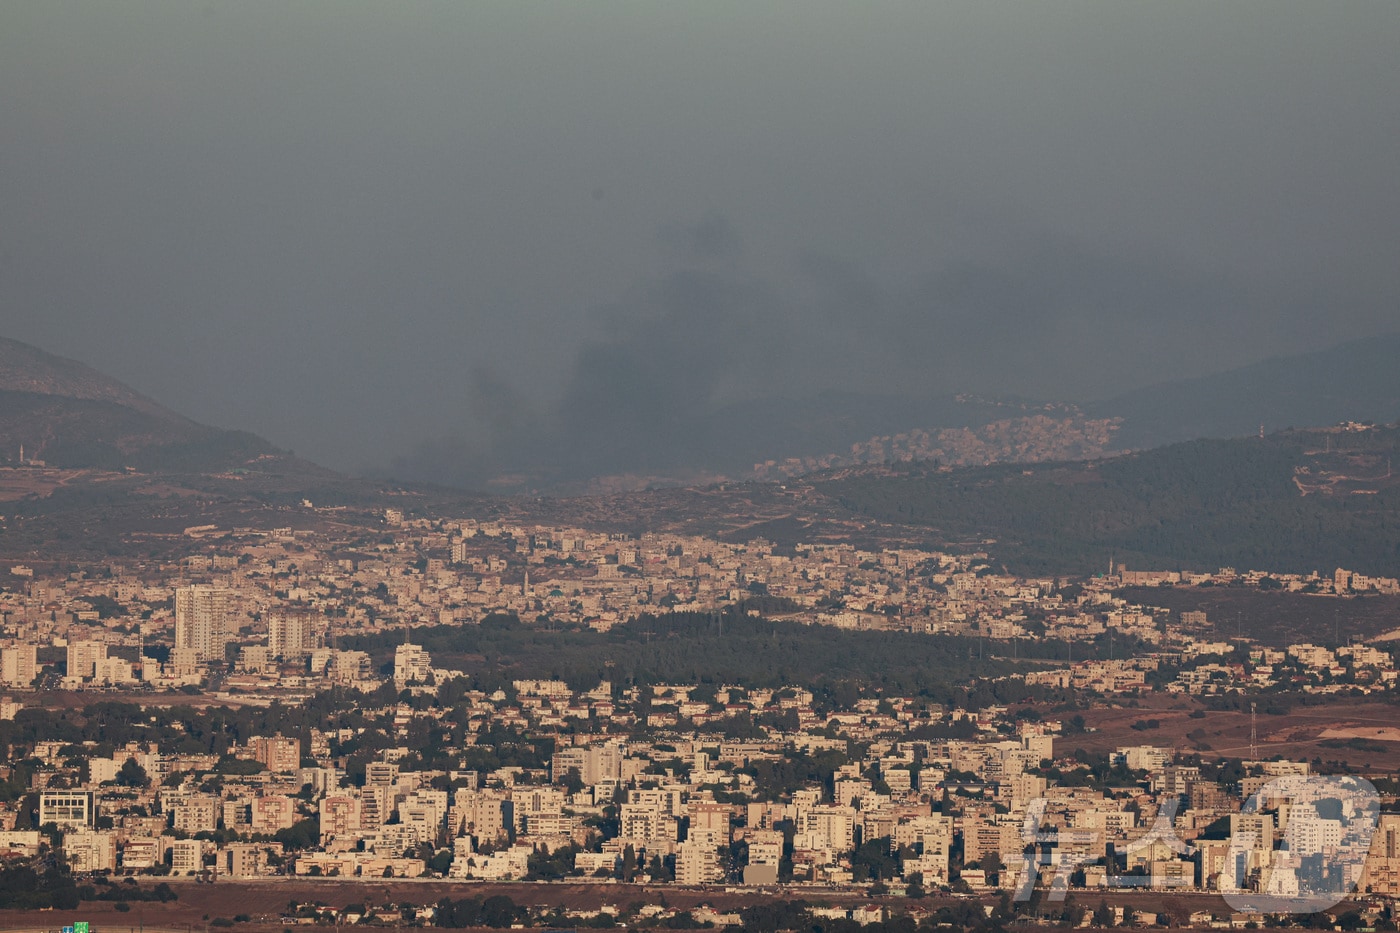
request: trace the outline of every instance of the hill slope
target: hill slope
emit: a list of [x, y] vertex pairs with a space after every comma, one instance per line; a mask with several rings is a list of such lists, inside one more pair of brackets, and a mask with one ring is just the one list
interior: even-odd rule
[[1400, 478], [1392, 475], [1392, 461], [1400, 461], [1400, 429], [1394, 427], [1364, 431], [1285, 431], [1262, 439], [1200, 440], [1104, 460], [940, 471], [915, 464], [903, 469], [853, 471], [815, 483], [818, 490], [846, 508], [875, 519], [923, 526], [940, 543], [984, 548], [1013, 569], [1034, 573], [1091, 573], [1106, 567], [1111, 557], [1136, 569], [1214, 569], [1222, 566], [1288, 572], [1329, 571], [1339, 566], [1373, 575], [1400, 576]]
[[[876, 396], [831, 392], [804, 399], [765, 399], [727, 406], [694, 424], [682, 443], [667, 449], [673, 460], [649, 465], [660, 477], [675, 476], [675, 466], [747, 479], [785, 479], [821, 470], [912, 460], [938, 460], [945, 465], [962, 466], [1088, 458], [1202, 438], [1255, 436], [1261, 423], [1270, 431], [1351, 421], [1390, 423], [1400, 419], [1400, 334], [1370, 338], [1300, 355], [1274, 358], [1217, 374], [1155, 385], [1105, 400], [1083, 404], [974, 396]], [[568, 457], [555, 458], [560, 469], [592, 469], [588, 459], [571, 447]]]
[[78, 399], [109, 402], [166, 420], [193, 423], [115, 380], [80, 362], [60, 357], [19, 341], [0, 337], [0, 391], [57, 396]]
[[1271, 432], [1287, 427], [1328, 425], [1350, 420], [1390, 423], [1400, 419], [1400, 333], [1351, 342], [1304, 355], [1274, 358], [1219, 374], [1147, 387], [1116, 398], [1083, 406], [1091, 417], [1123, 419], [1115, 442], [1122, 448], [1142, 449], [1203, 437], [1240, 437], [1256, 433], [1261, 423]]
[[[1080, 405], [968, 396], [930, 400], [918, 405], [887, 400], [828, 419], [846, 432], [801, 435], [786, 429], [748, 432], [787, 453], [753, 469], [752, 478], [791, 477], [822, 469], [918, 459], [959, 466], [1091, 458], [1113, 452], [1148, 449], [1199, 438], [1228, 438], [1255, 435], [1261, 423], [1271, 432], [1282, 428], [1329, 425], [1344, 421], [1394, 422], [1400, 419], [1400, 333], [1343, 344], [1307, 354], [1274, 358], [1209, 376], [1154, 385], [1109, 399]], [[755, 407], [750, 419], [757, 423], [803, 423], [790, 414]]]
[[185, 418], [81, 363], [58, 357], [17, 341], [0, 338], [0, 462], [17, 463], [22, 444], [26, 460], [41, 460], [58, 467], [79, 468], [199, 471], [229, 469], [256, 457], [279, 453], [271, 444], [255, 435], [209, 427]]

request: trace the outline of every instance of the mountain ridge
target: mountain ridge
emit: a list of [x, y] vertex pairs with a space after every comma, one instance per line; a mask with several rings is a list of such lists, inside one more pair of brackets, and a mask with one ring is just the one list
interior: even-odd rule
[[129, 467], [144, 471], [200, 472], [235, 468], [257, 457], [282, 454], [270, 442], [249, 432], [222, 429], [202, 424], [164, 406], [84, 363], [61, 357], [16, 340], [0, 337], [0, 462], [18, 462], [22, 459], [27, 463], [41, 462], [60, 467], [117, 470]]
[[1400, 420], [1400, 353], [1400, 333], [1386, 333], [1299, 354], [1277, 356], [1213, 374], [1151, 385], [1112, 398], [1082, 405], [1091, 418], [1123, 418], [1116, 442], [1124, 449], [1143, 449], [1203, 437], [1237, 437], [1256, 433], [1261, 423], [1269, 433], [1287, 427], [1326, 426], [1349, 420], [1388, 423]]
[[[518, 470], [522, 482], [495, 486], [496, 493], [565, 494], [608, 489], [643, 488], [650, 485], [688, 485], [698, 477], [781, 480], [840, 466], [927, 459], [953, 466], [1092, 458], [1201, 438], [1253, 435], [1262, 421], [1271, 431], [1285, 425], [1305, 427], [1355, 420], [1386, 423], [1400, 419], [1400, 334], [1387, 334], [1296, 355], [1275, 357], [1223, 372], [1146, 387], [1107, 399], [1079, 404], [976, 396], [868, 396], [832, 390], [802, 399], [773, 397], [717, 410], [689, 439], [697, 462], [670, 467], [657, 463], [617, 477], [582, 458], [572, 469], [587, 476], [571, 477], [566, 462], [535, 471]], [[0, 462], [14, 462], [23, 443], [27, 457], [72, 467], [202, 470], [231, 469], [255, 457], [284, 454], [258, 435], [201, 425], [91, 367], [9, 338], [0, 337]], [[481, 489], [461, 475], [456, 483], [403, 462], [387, 476]]]
[[1286, 429], [1260, 438], [1200, 439], [1094, 460], [995, 465], [954, 470], [918, 463], [852, 468], [806, 478], [813, 488], [841, 506], [868, 519], [924, 528], [938, 545], [984, 548], [1019, 571], [1034, 574], [1082, 574], [1115, 560], [1138, 569], [1214, 569], [1224, 566], [1297, 573], [1328, 572], [1338, 566], [1380, 576], [1396, 576], [1400, 565], [1400, 480], [1391, 467], [1400, 456], [1400, 428], [1389, 426]]
[[937, 460], [946, 467], [1088, 459], [1159, 447], [1196, 439], [1253, 436], [1262, 423], [1270, 433], [1285, 427], [1320, 427], [1353, 420], [1386, 424], [1400, 420], [1400, 369], [1392, 361], [1400, 358], [1400, 332], [1351, 341], [1307, 353], [1273, 357], [1221, 372], [1151, 385], [1106, 399], [1080, 403], [987, 398], [967, 394], [950, 397], [966, 409], [930, 406], [927, 423], [895, 430], [873, 430], [843, 448], [778, 457], [756, 464], [750, 478], [781, 480], [832, 469], [917, 460]]
[[186, 417], [137, 392], [119, 381], [82, 362], [52, 354], [40, 348], [10, 338], [0, 337], [0, 391], [112, 402], [156, 417], [192, 424], [196, 423]]

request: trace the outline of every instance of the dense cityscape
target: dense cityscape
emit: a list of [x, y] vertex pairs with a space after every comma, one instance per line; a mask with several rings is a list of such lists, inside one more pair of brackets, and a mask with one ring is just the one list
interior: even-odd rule
[[[313, 531], [188, 527], [180, 560], [37, 570], [15, 562], [0, 598], [5, 629], [3, 714], [10, 751], [0, 841], [14, 859], [58, 853], [75, 877], [447, 879], [464, 882], [567, 882], [896, 897], [899, 905], [831, 907], [833, 914], [874, 923], [897, 913], [927, 914], [925, 896], [1002, 897], [1002, 907], [1047, 898], [1074, 923], [1089, 922], [1106, 894], [1249, 892], [1356, 886], [1379, 919], [1400, 891], [1399, 815], [1382, 814], [1374, 836], [1317, 809], [1243, 805], [1271, 780], [1336, 768], [1257, 748], [1255, 698], [1319, 695], [1392, 698], [1400, 674], [1389, 640], [1262, 645], [1194, 611], [1174, 612], [1116, 594], [1213, 588], [1300, 593], [1321, 602], [1397, 593], [1397, 581], [1353, 573], [1157, 572], [1112, 568], [1090, 579], [1024, 578], [993, 572], [989, 555], [775, 544], [422, 518], [387, 509], [376, 527]], [[872, 689], [814, 691], [802, 683], [568, 681], [469, 673], [436, 661], [420, 640], [494, 627], [563, 639], [566, 632], [603, 632], [642, 619], [699, 618], [699, 625], [804, 626], [955, 640], [981, 661], [990, 650], [1004, 670], [962, 678], [969, 689], [988, 679], [1008, 701], [972, 706]], [[1153, 744], [1156, 718], [1134, 721], [1142, 741], [1085, 752], [1094, 729], [1077, 709], [1137, 703], [1153, 695], [1252, 700], [1250, 747], [1206, 755], [1201, 731]], [[1338, 878], [1322, 866], [1344, 841], [1370, 851]], [[1174, 906], [1147, 919], [1231, 922], [1231, 914]], [[705, 907], [686, 921], [737, 924], [737, 915]], [[48, 697], [61, 695], [82, 715], [56, 718]], [[679, 914], [653, 905], [637, 922], [665, 923]], [[1386, 793], [1397, 789], [1385, 772], [1359, 770]], [[1370, 748], [1363, 734], [1338, 731], [1356, 750]], [[1119, 923], [1128, 903], [1102, 907]]]
[[10, 1], [0, 13], [0, 933], [276, 933], [713, 930], [717, 933], [1030, 933], [1034, 930], [1311, 930], [1400, 933], [1400, 54], [1400, 2], [653, 0]]

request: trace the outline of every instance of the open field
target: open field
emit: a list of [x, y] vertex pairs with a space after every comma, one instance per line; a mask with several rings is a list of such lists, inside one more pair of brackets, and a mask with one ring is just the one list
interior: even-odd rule
[[[1373, 701], [1346, 699], [1310, 707], [1295, 703], [1284, 713], [1266, 712], [1273, 700], [1260, 699], [1257, 718], [1258, 754], [1265, 758], [1282, 754], [1289, 758], [1341, 762], [1367, 773], [1400, 770], [1400, 730], [1394, 727], [1400, 715], [1396, 706]], [[1087, 710], [1081, 715], [1096, 732], [1066, 735], [1057, 740], [1057, 750], [1103, 752], [1130, 745], [1170, 746], [1186, 752], [1196, 751], [1207, 757], [1249, 757], [1251, 719], [1250, 710], [1212, 710], [1196, 699], [1182, 696], [1155, 695], [1142, 698], [1138, 707], [1112, 706]], [[1157, 720], [1158, 728], [1134, 729], [1133, 724]], [[1191, 712], [1204, 712], [1204, 718], [1191, 718]]]
[[[246, 694], [216, 695], [212, 693], [188, 694], [174, 690], [154, 691], [128, 691], [112, 689], [80, 691], [64, 690], [22, 691], [9, 690], [6, 694], [32, 707], [41, 707], [53, 710], [78, 711], [97, 703], [131, 703], [153, 708], [176, 707], [236, 707], [246, 705], [266, 705], [270, 698], [259, 694]], [[283, 695], [282, 702], [290, 701]]]
[[12, 501], [32, 497], [46, 497], [58, 488], [85, 477], [90, 481], [98, 481], [104, 478], [115, 477], [121, 474], [102, 474], [87, 470], [68, 470], [37, 468], [0, 468], [0, 502]]
[[[76, 911], [0, 911], [0, 930], [56, 930], [78, 918], [91, 921], [93, 933], [144, 929], [185, 930], [204, 933], [207, 919], [248, 915], [252, 920], [232, 928], [237, 931], [283, 930], [282, 916], [290, 901], [343, 907], [350, 904], [433, 904], [445, 898], [458, 899], [507, 895], [518, 904], [548, 908], [595, 909], [608, 904], [622, 907], [639, 902], [688, 909], [703, 905], [725, 910], [781, 899], [823, 904], [866, 902], [870, 899], [859, 893], [795, 887], [776, 895], [770, 891], [738, 891], [717, 887], [708, 888], [584, 883], [490, 883], [431, 880], [361, 880], [270, 878], [256, 882], [230, 881], [202, 884], [184, 879], [168, 878], [180, 898], [171, 903], [135, 902], [129, 912], [117, 912], [111, 902], [86, 902]], [[931, 897], [921, 903], [929, 905], [940, 903]]]
[[[255, 882], [221, 881], [207, 885], [167, 878], [179, 893], [179, 900], [171, 903], [133, 903], [129, 912], [118, 912], [110, 902], [85, 903], [76, 911], [0, 911], [0, 931], [50, 931], [54, 933], [75, 920], [88, 920], [93, 933], [207, 933], [211, 919], [248, 915], [251, 919], [229, 928], [236, 933], [280, 933], [286, 926], [280, 918], [290, 901], [333, 905], [432, 904], [446, 897], [457, 899], [506, 895], [519, 904], [548, 908], [595, 909], [609, 903], [622, 908], [639, 903], [689, 909], [705, 904], [722, 911], [779, 900], [802, 901], [812, 905], [865, 904], [878, 902], [895, 909], [912, 908], [927, 910], [963, 899], [930, 897], [914, 901], [897, 894], [873, 899], [859, 892], [795, 886], [775, 891], [610, 884], [494, 883], [427, 881], [355, 881], [328, 879], [271, 878]], [[1227, 915], [1231, 908], [1217, 895], [1124, 890], [1111, 893], [1075, 892], [1075, 902], [1086, 909], [1096, 907], [1101, 900], [1142, 911], [1167, 912], [1183, 921], [1189, 913], [1200, 909]], [[988, 894], [978, 900], [991, 905], [997, 898]], [[1046, 909], [1058, 912], [1061, 905], [1046, 903]]]

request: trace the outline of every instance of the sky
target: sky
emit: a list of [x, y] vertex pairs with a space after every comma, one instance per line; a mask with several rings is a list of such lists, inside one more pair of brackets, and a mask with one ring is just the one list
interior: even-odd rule
[[249, 430], [334, 468], [460, 481], [577, 458], [598, 471], [658, 468], [707, 456], [694, 427], [719, 408], [838, 392], [913, 398], [960, 391], [1077, 401], [1395, 330], [1400, 324], [1400, 4], [1392, 2], [871, 2], [357, 2], [353, 0], [46, 2], [5, 4], [0, 19], [0, 333], [88, 363], [192, 418]]

